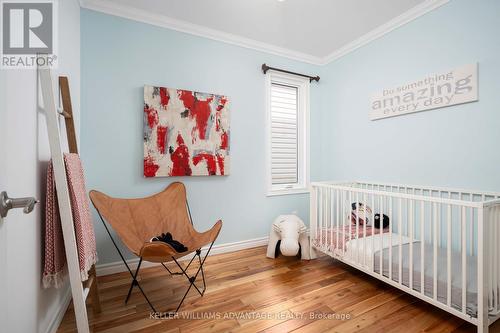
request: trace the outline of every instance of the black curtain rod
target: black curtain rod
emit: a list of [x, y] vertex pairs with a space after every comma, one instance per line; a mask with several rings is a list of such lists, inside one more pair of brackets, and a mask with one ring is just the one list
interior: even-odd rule
[[319, 76], [315, 76], [315, 77], [307, 75], [289, 71], [272, 67], [269, 66], [264, 63], [261, 68], [262, 68], [263, 73], [266, 74], [268, 70], [272, 70], [285, 73], [299, 76], [309, 78], [310, 82], [315, 81], [319, 82], [320, 78]]

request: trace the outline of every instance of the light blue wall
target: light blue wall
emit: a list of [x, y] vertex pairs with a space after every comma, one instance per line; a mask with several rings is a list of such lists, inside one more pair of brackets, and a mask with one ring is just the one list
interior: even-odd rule
[[[355, 179], [426, 185], [436, 185], [500, 191], [500, 178], [499, 174], [500, 156], [497, 146], [500, 141], [500, 1], [494, 0], [471, 1], [467, 0], [453, 0], [443, 6], [326, 66], [323, 83], [326, 101], [325, 110], [331, 129], [329, 159], [330, 170], [326, 173], [328, 178], [340, 180], [350, 180]], [[479, 102], [439, 109], [371, 122], [368, 117], [370, 95], [375, 92], [443, 71], [474, 62], [479, 62]]]
[[[140, 197], [160, 191], [172, 181], [183, 181], [187, 186], [195, 226], [200, 230], [208, 229], [219, 217], [225, 221], [218, 243], [225, 243], [250, 239], [267, 235], [274, 216], [296, 210], [308, 222], [308, 194], [266, 198], [265, 165], [265, 139], [264, 76], [259, 69], [262, 63], [288, 68], [302, 72], [322, 75], [319, 67], [289, 60], [275, 56], [182, 33], [82, 9], [81, 18], [82, 107], [81, 118], [81, 153], [86, 170], [88, 189], [98, 189], [113, 196], [124, 197]], [[231, 175], [226, 177], [194, 177], [145, 179], [142, 175], [143, 146], [142, 142], [143, 84], [147, 84], [226, 94], [231, 98]], [[320, 111], [320, 84], [312, 83], [311, 88], [311, 146], [321, 147], [319, 127], [322, 122]], [[97, 216], [95, 216], [97, 244], [101, 264], [120, 260]], [[312, 179], [320, 179], [324, 171], [322, 163], [312, 163]], [[321, 157], [321, 148], [312, 151], [313, 161]]]
[[[495, 0], [453, 0], [447, 4], [324, 67], [310, 65], [202, 38], [86, 10], [81, 13], [82, 66], [81, 145], [89, 190], [95, 188], [115, 196], [130, 197], [147, 195], [159, 191], [173, 180], [180, 180], [186, 183], [196, 225], [200, 229], [208, 229], [216, 219], [221, 218], [225, 221], [219, 244], [265, 236], [274, 216], [295, 210], [307, 221], [308, 209], [308, 195], [299, 195], [267, 198], [265, 184], [264, 77], [258, 68], [263, 62], [300, 71], [319, 74], [322, 78], [319, 84], [312, 84], [311, 137], [311, 174], [313, 180], [365, 180], [469, 188], [500, 191], [500, 178], [497, 174], [500, 157], [495, 145], [500, 141], [500, 45], [497, 41], [500, 33], [500, 2]], [[144, 83], [227, 94], [232, 98], [231, 141], [232, 163], [230, 176], [209, 178], [146, 179], [142, 178], [142, 87]], [[371, 122], [368, 117], [370, 95], [374, 92], [466, 64], [479, 62], [479, 102], [455, 106]], [[101, 225], [97, 221], [96, 230], [101, 263], [119, 260]]]

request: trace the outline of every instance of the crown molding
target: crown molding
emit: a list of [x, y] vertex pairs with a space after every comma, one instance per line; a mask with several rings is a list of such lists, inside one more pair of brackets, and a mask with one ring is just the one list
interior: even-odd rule
[[184, 21], [138, 9], [128, 6], [122, 5], [106, 0], [80, 0], [81, 7], [92, 10], [137, 21], [186, 33], [238, 46], [287, 58], [302, 62], [318, 65], [322, 64], [322, 58], [258, 41], [198, 25]]
[[326, 56], [323, 60], [323, 64], [327, 64], [342, 57], [367, 44], [414, 20], [427, 13], [449, 2], [451, 0], [426, 0], [426, 1], [414, 7], [393, 19], [355, 40]]
[[81, 7], [111, 15], [117, 16], [136, 21], [202, 37], [238, 46], [287, 58], [298, 61], [316, 65], [326, 65], [375, 40], [435, 9], [449, 2], [451, 0], [427, 0], [366, 34], [324, 57], [320, 57], [277, 46], [236, 35], [198, 25], [163, 15], [156, 14], [129, 6], [122, 5], [108, 0], [79, 0]]

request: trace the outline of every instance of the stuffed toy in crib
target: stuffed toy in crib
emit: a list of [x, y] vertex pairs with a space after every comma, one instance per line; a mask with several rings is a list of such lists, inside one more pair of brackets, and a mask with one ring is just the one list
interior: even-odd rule
[[[351, 223], [356, 225], [356, 220], [360, 225], [364, 225], [366, 223], [367, 226], [372, 226], [378, 229], [381, 227], [381, 213], [375, 213], [374, 218], [373, 225], [370, 220], [372, 213], [372, 209], [368, 206], [362, 203], [355, 202], [351, 204]], [[382, 213], [382, 228], [385, 228], [389, 226], [390, 221], [388, 216]]]
[[359, 224], [359, 225], [363, 225], [366, 223], [367, 226], [371, 224], [369, 220], [372, 214], [372, 211], [370, 207], [365, 205], [362, 203], [356, 203], [356, 202], [351, 204], [351, 223], [355, 225], [357, 220]]

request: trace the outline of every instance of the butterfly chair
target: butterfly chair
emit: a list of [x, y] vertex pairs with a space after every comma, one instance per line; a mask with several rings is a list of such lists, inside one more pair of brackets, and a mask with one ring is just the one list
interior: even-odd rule
[[[132, 277], [132, 282], [125, 303], [129, 300], [133, 287], [137, 286], [153, 311], [157, 312], [137, 280], [138, 274], [143, 261], [159, 263], [172, 275], [183, 275], [189, 280], [189, 286], [175, 311], [177, 312], [192, 287], [194, 287], [202, 297], [206, 289], [205, 276], [203, 270], [204, 263], [222, 227], [221, 219], [208, 231], [200, 233], [194, 229], [184, 186], [181, 182], [174, 182], [161, 192], [146, 198], [132, 199], [125, 199], [113, 198], [94, 190], [90, 192], [90, 198], [100, 217], [114, 245]], [[105, 221], [111, 225], [127, 248], [140, 259], [135, 273], [129, 267], [111, 234]], [[160, 241], [151, 241], [152, 238], [167, 232], [171, 233], [174, 239], [184, 244], [188, 250], [180, 253], [167, 243]], [[187, 270], [197, 257], [199, 264], [198, 269], [194, 275], [189, 276]], [[192, 253], [195, 253], [184, 269], [177, 259]], [[180, 268], [179, 272], [171, 272], [165, 264], [172, 261]], [[203, 289], [198, 288], [195, 283], [200, 271], [203, 282]], [[207, 253], [202, 260], [201, 247], [209, 245]]]

